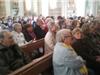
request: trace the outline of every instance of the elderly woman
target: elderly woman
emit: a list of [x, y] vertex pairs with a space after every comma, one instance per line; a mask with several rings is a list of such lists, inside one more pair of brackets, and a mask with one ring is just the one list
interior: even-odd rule
[[22, 32], [22, 28], [21, 24], [17, 23], [15, 23], [14, 26], [14, 31], [12, 31], [13, 38], [16, 43], [20, 46], [21, 46], [27, 43]]
[[47, 33], [45, 37], [45, 49], [48, 50], [46, 49], [50, 50], [53, 50], [54, 49], [55, 41], [55, 37], [57, 29], [57, 27], [54, 21], [52, 21], [48, 23], [48, 27], [49, 31]]
[[[56, 40], [57, 42], [54, 48], [53, 59], [54, 74], [55, 75], [87, 75], [86, 67], [85, 67], [83, 59], [79, 56], [78, 56], [74, 50], [71, 46], [72, 40], [72, 36], [71, 31], [66, 29], [61, 29], [63, 30], [58, 31], [56, 35]], [[84, 67], [86, 68], [84, 70], [83, 66]], [[83, 69], [84, 71], [81, 70]]]

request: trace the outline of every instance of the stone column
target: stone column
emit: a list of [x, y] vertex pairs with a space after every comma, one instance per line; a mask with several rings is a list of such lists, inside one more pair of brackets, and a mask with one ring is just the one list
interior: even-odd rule
[[5, 7], [6, 17], [9, 16], [11, 16], [11, 1], [9, 0], [5, 0]]
[[5, 5], [5, 0], [0, 0], [0, 17], [2, 17], [6, 15], [6, 11], [5, 8], [6, 10]]
[[42, 13], [42, 0], [38, 0], [38, 5], [37, 3], [38, 7], [37, 6], [38, 9], [38, 15], [41, 15]]
[[62, 13], [60, 14], [66, 18], [67, 18], [67, 0], [62, 0], [61, 4], [62, 3], [61, 7], [62, 5], [61, 10]]
[[42, 2], [41, 1], [42, 5], [42, 15], [46, 17], [47, 15], [48, 17], [48, 11], [49, 13], [48, 9], [49, 11], [48, 3], [49, 5], [48, 0], [41, 0]]
[[18, 16], [24, 16], [24, 0], [18, 0], [18, 7], [19, 11]]

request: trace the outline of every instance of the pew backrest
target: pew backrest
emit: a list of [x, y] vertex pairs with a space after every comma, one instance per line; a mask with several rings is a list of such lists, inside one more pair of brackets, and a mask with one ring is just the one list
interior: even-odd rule
[[28, 52], [33, 52], [33, 50], [36, 50], [38, 48], [43, 48], [44, 50], [44, 39], [39, 39], [41, 40], [38, 40], [34, 42], [21, 47], [22, 50], [27, 53]]
[[44, 53], [44, 39], [39, 39], [41, 40], [36, 40], [36, 41], [21, 47], [21, 49], [26, 55], [30, 57], [30, 60], [34, 59], [43, 55]]
[[52, 63], [51, 59], [52, 61], [51, 57], [52, 59], [52, 52], [50, 52], [46, 54], [40, 58], [34, 60], [30, 63], [15, 71], [8, 75], [40, 75], [38, 74], [44, 71], [53, 64], [50, 63]]
[[[45, 53], [42, 57], [35, 59], [28, 64], [24, 66], [9, 74], [7, 75], [40, 75], [38, 74], [44, 71], [52, 65], [52, 51], [49, 51]], [[27, 53], [27, 52], [30, 53], [34, 50], [36, 50], [38, 48], [43, 48], [44, 50], [44, 39], [40, 39], [42, 40], [39, 40], [35, 42], [34, 42], [31, 44], [29, 44], [25, 46], [21, 47], [24, 52]]]

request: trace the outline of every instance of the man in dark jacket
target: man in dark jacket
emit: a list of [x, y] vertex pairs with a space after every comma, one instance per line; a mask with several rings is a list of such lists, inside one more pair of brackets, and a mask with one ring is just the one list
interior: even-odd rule
[[18, 45], [15, 44], [11, 34], [9, 31], [3, 30], [5, 31], [1, 31], [0, 34], [0, 75], [6, 75], [11, 72], [21, 67], [26, 64], [26, 61], [23, 54], [18, 46]]
[[36, 25], [34, 29], [35, 35], [36, 33], [36, 38], [37, 40], [45, 37], [46, 33], [44, 29], [42, 20], [41, 19], [37, 19]]
[[99, 75], [100, 73], [100, 53], [99, 49], [95, 43], [93, 42], [92, 37], [91, 38], [89, 34], [88, 36], [87, 36], [82, 39], [77, 39], [79, 40], [75, 39], [74, 40], [72, 46], [74, 48], [78, 55], [82, 56], [83, 59], [86, 60], [86, 64], [88, 68], [93, 69], [91, 70], [95, 71], [96, 75]]

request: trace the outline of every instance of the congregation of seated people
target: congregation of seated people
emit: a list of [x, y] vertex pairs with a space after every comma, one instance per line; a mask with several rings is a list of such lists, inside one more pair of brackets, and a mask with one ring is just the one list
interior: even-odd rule
[[50, 75], [100, 75], [100, 25], [100, 20], [97, 18], [93, 16], [88, 16], [88, 18], [82, 17], [81, 16], [77, 17], [71, 17], [67, 18], [67, 19], [61, 16], [59, 16], [56, 18], [52, 16], [48, 16], [44, 18], [42, 15], [41, 17], [39, 16], [35, 21], [34, 17], [30, 18], [26, 17], [14, 17], [8, 16], [7, 18], [5, 17], [0, 18], [0, 75], [6, 75], [16, 70], [29, 63], [31, 62], [28, 59], [29, 57], [23, 53], [20, 47], [31, 43], [40, 39], [44, 38], [45, 46], [45, 50], [49, 50], [53, 52], [52, 59], [52, 64], [53, 68], [49, 68], [49, 70], [52, 70], [48, 72], [51, 72]]

